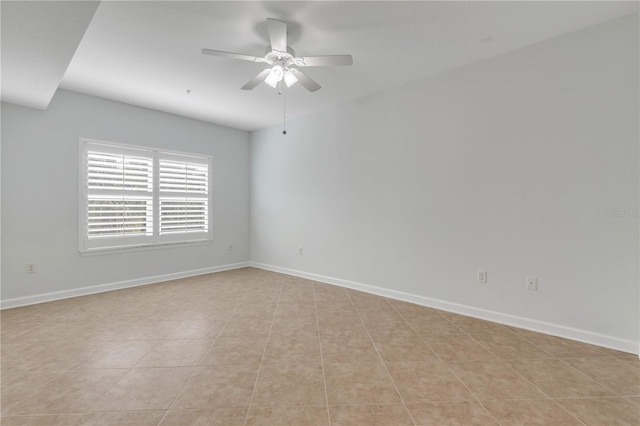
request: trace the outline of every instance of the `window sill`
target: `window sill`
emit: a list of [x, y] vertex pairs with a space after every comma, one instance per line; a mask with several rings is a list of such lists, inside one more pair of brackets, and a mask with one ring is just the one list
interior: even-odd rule
[[168, 243], [149, 245], [130, 246], [122, 247], [103, 248], [84, 250], [79, 250], [80, 256], [90, 256], [114, 254], [132, 252], [155, 250], [187, 247], [209, 245], [214, 242], [211, 240], [197, 240], [199, 241], [194, 241], [175, 243]]

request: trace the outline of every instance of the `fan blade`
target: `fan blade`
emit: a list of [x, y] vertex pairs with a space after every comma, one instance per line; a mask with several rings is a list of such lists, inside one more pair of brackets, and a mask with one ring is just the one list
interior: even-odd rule
[[328, 55], [324, 56], [312, 56], [300, 57], [296, 58], [296, 65], [301, 66], [351, 66], [353, 63], [353, 59], [351, 55]]
[[274, 19], [268, 18], [267, 21], [268, 31], [272, 50], [283, 52], [287, 52], [287, 25], [285, 22]]
[[262, 71], [249, 81], [243, 86], [240, 88], [243, 90], [251, 90], [257, 86], [260, 83], [264, 81], [271, 71], [271, 68], [268, 68]]
[[298, 80], [305, 88], [311, 92], [315, 92], [321, 88], [321, 86], [301, 71], [294, 68], [290, 68], [289, 70]]
[[228, 52], [209, 49], [202, 49], [202, 53], [209, 55], [225, 57], [242, 60], [254, 62], [265, 62], [264, 58], [251, 56], [242, 54]]

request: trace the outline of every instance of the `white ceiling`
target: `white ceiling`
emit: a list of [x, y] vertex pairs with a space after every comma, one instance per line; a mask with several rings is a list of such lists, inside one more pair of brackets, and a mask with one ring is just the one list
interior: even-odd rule
[[3, 1], [1, 5], [1, 101], [15, 103], [37, 109], [45, 109], [48, 105], [62, 79], [67, 68], [100, 2], [11, 2]]
[[[282, 97], [271, 87], [261, 84], [252, 91], [241, 91], [240, 87], [266, 66], [261, 64], [203, 55], [200, 49], [207, 48], [262, 56], [268, 44], [266, 18], [276, 18], [288, 22], [288, 44], [301, 56], [351, 53], [354, 59], [353, 67], [306, 68], [305, 72], [324, 88], [312, 94], [297, 84], [286, 92], [287, 118], [303, 115], [412, 81], [638, 11], [637, 2], [332, 2], [285, 2], [151, 1], [101, 2], [91, 20], [91, 4], [74, 3], [70, 12], [68, 2], [32, 3], [30, 9], [2, 2], [2, 100], [34, 107], [33, 92], [41, 90], [47, 105], [55, 84], [62, 88], [247, 130], [253, 130], [282, 122]], [[23, 83], [41, 81], [32, 73], [60, 67], [65, 62], [69, 64], [61, 81], [50, 77], [42, 89]], [[28, 49], [29, 61], [6, 60], [21, 54]], [[25, 44], [23, 33], [34, 33], [33, 28], [39, 28], [38, 34]], [[54, 13], [44, 7], [58, 5], [67, 13]], [[5, 75], [24, 75], [22, 85]], [[71, 61], [66, 52], [75, 45], [77, 49]], [[58, 40], [57, 49], [45, 49], [53, 40]], [[81, 24], [90, 21], [85, 32]], [[43, 7], [39, 14], [33, 11], [36, 7]]]

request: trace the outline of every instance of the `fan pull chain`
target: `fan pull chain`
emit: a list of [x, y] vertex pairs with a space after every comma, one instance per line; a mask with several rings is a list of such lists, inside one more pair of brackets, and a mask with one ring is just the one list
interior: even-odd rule
[[287, 134], [286, 127], [286, 95], [283, 91], [283, 130], [282, 134], [285, 135]]

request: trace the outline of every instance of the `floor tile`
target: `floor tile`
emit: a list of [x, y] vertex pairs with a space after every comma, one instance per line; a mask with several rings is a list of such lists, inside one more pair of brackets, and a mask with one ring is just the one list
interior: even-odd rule
[[411, 303], [396, 300], [392, 299], [388, 299], [389, 302], [399, 314], [405, 318], [414, 317], [437, 316], [441, 315], [441, 311], [431, 308]]
[[317, 405], [326, 404], [326, 400], [322, 370], [321, 366], [277, 365], [262, 365], [251, 404], [252, 407], [298, 406]]
[[447, 367], [442, 361], [434, 360], [436, 361], [387, 363], [387, 367], [392, 378], [402, 398], [405, 403], [416, 403], [438, 401], [457, 401], [472, 400], [472, 395]]
[[321, 365], [321, 356], [319, 338], [315, 336], [309, 337], [304, 336], [300, 337], [295, 336], [289, 337], [272, 336], [269, 340], [262, 360], [263, 364], [294, 364]]
[[346, 404], [367, 404], [390, 403], [401, 403], [399, 395], [384, 365], [381, 362], [377, 363], [341, 364], [324, 364], [324, 371], [329, 405]]
[[587, 375], [622, 396], [640, 396], [640, 360], [635, 357], [613, 358], [574, 358], [566, 359], [566, 363]]
[[384, 337], [380, 337], [372, 336], [373, 341], [376, 348], [382, 359], [387, 362], [418, 361], [437, 359], [437, 355], [432, 351], [418, 335], [408, 335], [398, 334]]
[[509, 362], [509, 365], [524, 377], [535, 385], [549, 396], [553, 398], [594, 397], [599, 397], [616, 396], [612, 390], [600, 384], [562, 360], [558, 359], [541, 359], [539, 360], [521, 360]]
[[183, 320], [167, 337], [167, 339], [214, 339], [220, 332], [226, 323], [226, 320], [207, 319], [203, 320]]
[[597, 398], [593, 399], [560, 399], [556, 401], [581, 421], [589, 426], [612, 425], [616, 425], [620, 426], [624, 425], [633, 426], [640, 424], [640, 407], [633, 404], [622, 398]]
[[466, 335], [451, 335], [443, 335], [421, 336], [427, 344], [443, 361], [464, 361], [473, 360], [484, 361], [484, 360], [491, 361], [497, 357], [488, 351], [474, 339]]
[[367, 331], [361, 321], [358, 317], [324, 317], [318, 319], [318, 328], [321, 336], [345, 336], [360, 335], [364, 336], [367, 335]]
[[546, 358], [551, 358], [550, 354], [528, 342], [516, 334], [500, 334], [490, 333], [488, 334], [474, 334], [473, 337], [480, 345], [496, 356], [503, 359], [523, 359]]
[[570, 357], [604, 357], [621, 355], [621, 353], [617, 351], [588, 344], [525, 330], [519, 330], [515, 329], [517, 334], [536, 346], [555, 357], [567, 358]]
[[341, 303], [332, 303], [317, 301], [315, 305], [317, 314], [319, 318], [347, 317], [354, 318], [358, 318], [358, 313], [355, 308], [351, 302]]
[[196, 366], [208, 348], [211, 344], [211, 340], [184, 339], [186, 340], [168, 340], [160, 342], [137, 363], [135, 367], [167, 367]]
[[315, 317], [274, 317], [270, 331], [270, 337], [318, 337], [318, 325]]
[[328, 414], [327, 407], [323, 406], [316, 406], [312, 407], [274, 407], [250, 408], [248, 413], [246, 425], [252, 426], [265, 425], [263, 426], [282, 425], [311, 426], [328, 426]]
[[99, 342], [87, 342], [80, 344], [73, 342], [60, 341], [56, 342], [27, 343], [15, 344], [7, 344], [3, 343], [1, 348], [2, 358], [0, 364], [3, 371], [55, 371], [66, 370], [72, 368], [82, 361], [87, 354], [93, 352], [98, 346]]
[[313, 289], [308, 287], [304, 287], [290, 288], [284, 287], [282, 291], [278, 300], [279, 303], [292, 304], [314, 304], [314, 294]]
[[406, 317], [406, 320], [413, 330], [419, 334], [424, 335], [460, 334], [463, 333], [456, 325], [442, 316], [439, 315], [435, 316]]
[[365, 425], [370, 426], [413, 425], [412, 420], [407, 410], [403, 405], [397, 404], [388, 404], [386, 405], [352, 405], [330, 406], [329, 411], [332, 426], [361, 426]]
[[357, 311], [362, 315], [377, 313], [381, 315], [390, 315], [400, 317], [398, 313], [390, 303], [385, 298], [378, 296], [362, 294], [362, 296], [356, 296], [354, 299], [353, 293], [349, 293], [353, 304]]
[[86, 368], [129, 368], [133, 367], [148, 353], [159, 343], [156, 341], [110, 341], [108, 342], [103, 342], [91, 353], [86, 356], [79, 367]]
[[475, 401], [463, 401], [461, 402], [435, 402], [415, 404], [408, 404], [407, 407], [414, 420], [416, 425], [433, 426], [431, 425], [444, 426], [479, 426], [500, 425], [493, 417], [482, 405]]
[[316, 314], [315, 305], [312, 299], [311, 303], [279, 303], [275, 311], [275, 317], [310, 317], [314, 319], [316, 318]]
[[2, 416], [2, 426], [75, 426], [84, 424], [83, 420], [88, 418], [91, 415], [81, 414], [70, 414], [48, 415], [43, 415], [11, 416]]
[[393, 311], [387, 312], [381, 312], [376, 310], [368, 311], [358, 310], [359, 316], [364, 325], [369, 331], [377, 329], [404, 329], [407, 331], [413, 331], [408, 323], [403, 318]]
[[91, 410], [96, 401], [124, 375], [128, 370], [114, 369], [104, 369], [100, 370], [82, 370], [63, 372], [41, 373], [32, 373], [38, 377], [34, 380], [24, 376], [20, 377], [20, 383], [5, 385], [5, 380], [11, 382], [10, 378], [3, 374], [2, 394], [4, 406], [5, 398], [9, 398], [9, 403], [18, 402], [5, 413], [9, 415], [30, 414], [47, 414], [87, 412]]
[[9, 315], [17, 312], [26, 311], [27, 306], [22, 308], [6, 309], [0, 313], [0, 330], [3, 338], [11, 334], [15, 336], [18, 336], [41, 326], [51, 321], [51, 318], [46, 318], [39, 319], [35, 317], [31, 317], [28, 313], [26, 313], [20, 317]]
[[165, 339], [174, 329], [180, 325], [180, 321], [154, 321], [148, 320], [129, 323], [122, 319], [115, 324], [88, 324], [77, 332], [74, 336], [80, 339], [107, 341], [118, 341], [133, 340], [140, 341]]
[[530, 383], [515, 372], [503, 361], [456, 361], [448, 363], [456, 375], [475, 396], [481, 400], [524, 399], [545, 398], [544, 394], [538, 390]]
[[636, 405], [640, 406], [640, 397], [627, 397], [626, 399], [631, 402], [635, 404]]
[[172, 368], [137, 368], [132, 370], [102, 396], [92, 408], [96, 411], [160, 410], [169, 408], [178, 393], [182, 388], [191, 373], [192, 368], [182, 367], [174, 367]]
[[165, 411], [132, 411], [130, 412], [103, 412], [87, 415], [85, 419], [79, 423], [79, 425], [86, 426], [103, 426], [107, 425], [118, 426], [157, 426], [165, 414]]
[[376, 305], [382, 303], [390, 306], [387, 299], [385, 297], [364, 292], [350, 289], [347, 289], [347, 293], [348, 293], [353, 303], [355, 304], [359, 303], [364, 304], [372, 304]]
[[242, 337], [219, 337], [209, 349], [200, 362], [200, 365], [259, 365], [263, 355], [267, 339], [259, 337], [252, 338]]
[[351, 301], [347, 293], [344, 289], [337, 288], [337, 289], [328, 290], [324, 289], [316, 290], [314, 294], [315, 301], [322, 303], [350, 303]]
[[183, 320], [191, 320], [198, 321], [202, 320], [209, 321], [221, 321], [226, 322], [231, 318], [236, 308], [239, 303], [231, 303], [225, 306], [212, 306], [201, 302], [198, 304], [194, 304], [189, 307], [188, 311], [185, 311]]
[[271, 319], [253, 318], [232, 318], [227, 324], [218, 337], [262, 337], [266, 338], [268, 336], [271, 326]]
[[580, 425], [581, 423], [550, 399], [534, 399], [536, 400], [502, 401], [484, 401], [485, 406], [501, 424], [512, 425], [550, 425], [559, 426]]
[[20, 342], [54, 342], [71, 337], [80, 329], [84, 327], [86, 323], [80, 322], [52, 321], [34, 328], [24, 333], [20, 334]]
[[225, 407], [248, 407], [256, 380], [258, 365], [248, 365], [244, 366], [232, 365], [216, 366], [198, 367], [178, 396], [171, 409], [207, 409]]
[[380, 359], [373, 345], [367, 335], [358, 335], [358, 337], [346, 336], [321, 336], [321, 346], [323, 359], [325, 363], [347, 363], [370, 362], [376, 362]]
[[242, 302], [246, 304], [277, 304], [279, 300], [280, 290], [255, 291], [249, 290], [245, 296]]
[[238, 307], [234, 313], [233, 318], [258, 318], [267, 320], [271, 320], [274, 314], [276, 307], [276, 303], [243, 303]]
[[511, 334], [513, 333], [507, 326], [479, 319], [451, 313], [447, 313], [443, 316], [453, 323], [464, 332], [474, 335], [477, 334], [489, 334], [493, 333], [504, 334]]
[[246, 408], [219, 408], [221, 409], [199, 410], [169, 410], [159, 426], [243, 426], [246, 414]]

